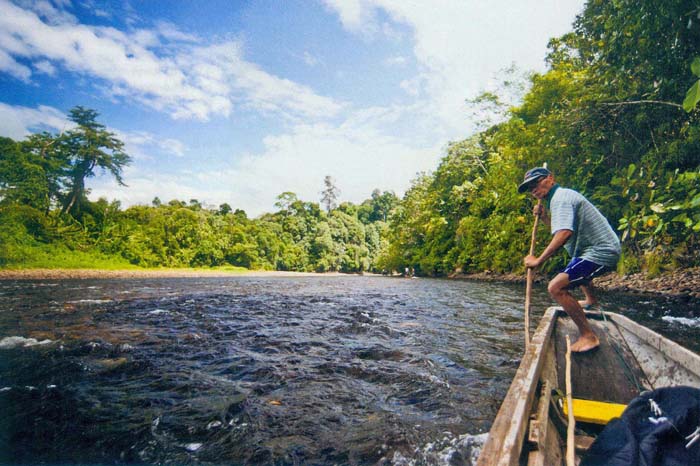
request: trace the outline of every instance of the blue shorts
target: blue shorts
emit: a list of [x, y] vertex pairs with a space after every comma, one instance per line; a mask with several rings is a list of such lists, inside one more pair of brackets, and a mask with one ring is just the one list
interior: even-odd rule
[[600, 265], [595, 263], [575, 256], [562, 272], [565, 273], [569, 276], [570, 283], [568, 287], [572, 288], [577, 286], [589, 284], [594, 277], [601, 275], [609, 271], [607, 266]]

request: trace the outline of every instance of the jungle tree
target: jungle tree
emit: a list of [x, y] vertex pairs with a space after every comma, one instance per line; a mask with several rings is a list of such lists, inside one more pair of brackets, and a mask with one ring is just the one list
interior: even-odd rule
[[59, 146], [69, 162], [66, 172], [67, 181], [66, 185], [68, 190], [63, 199], [62, 213], [69, 213], [76, 217], [80, 215], [81, 204], [85, 204], [87, 199], [86, 194], [85, 182], [86, 178], [93, 177], [97, 167], [110, 172], [121, 186], [125, 186], [122, 177], [122, 169], [130, 163], [130, 157], [123, 151], [124, 143], [118, 139], [113, 133], [106, 130], [104, 126], [96, 121], [98, 114], [95, 110], [87, 109], [80, 105], [70, 110], [69, 119], [78, 125], [60, 137]]

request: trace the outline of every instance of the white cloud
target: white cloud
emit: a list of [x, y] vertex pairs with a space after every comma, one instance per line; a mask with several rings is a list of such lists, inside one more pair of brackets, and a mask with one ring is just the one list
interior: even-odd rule
[[[192, 199], [197, 199], [203, 202], [202, 196], [203, 192], [199, 187], [193, 186], [190, 181], [191, 177], [185, 176], [181, 177], [167, 174], [146, 175], [132, 167], [127, 167], [123, 171], [123, 177], [127, 187], [117, 185], [109, 176], [102, 174], [88, 180], [91, 199], [96, 200], [103, 197], [111, 201], [117, 199], [126, 207], [139, 204], [144, 205], [150, 204], [153, 199], [157, 197], [165, 203], [174, 199], [188, 201]], [[210, 198], [219, 197], [215, 191], [209, 191], [205, 193]]]
[[382, 32], [385, 37], [391, 41], [398, 42], [404, 39], [404, 34], [401, 32], [391, 24], [387, 22], [383, 22], [381, 28]]
[[180, 141], [176, 139], [171, 138], [167, 138], [163, 139], [157, 138], [156, 140], [159, 147], [163, 150], [171, 154], [176, 156], [181, 157], [185, 155], [186, 148], [185, 144]]
[[65, 115], [57, 109], [47, 106], [40, 106], [35, 109], [19, 106], [15, 107], [0, 102], [0, 135], [19, 140], [35, 132], [39, 132], [44, 130], [52, 132], [61, 132], [73, 128], [75, 124], [66, 119]]
[[93, 9], [93, 14], [98, 17], [105, 18], [107, 19], [112, 17], [112, 15], [108, 12], [105, 10], [97, 8], [98, 9]]
[[425, 76], [419, 75], [410, 79], [404, 80], [400, 84], [401, 89], [403, 89], [406, 93], [415, 97], [419, 96], [422, 90], [425, 86]]
[[137, 30], [128, 34], [110, 27], [92, 27], [67, 21], [45, 22], [34, 11], [47, 11], [41, 17], [53, 16], [52, 5], [35, 2], [31, 11], [20, 8], [4, 0], [0, 0], [0, 69], [26, 81], [31, 78], [31, 69], [17, 62], [17, 57], [42, 63], [55, 62], [62, 64], [65, 69], [102, 80], [109, 84], [100, 87], [114, 90], [113, 97], [131, 98], [158, 110], [168, 112], [175, 118], [195, 118], [206, 121], [212, 115], [229, 116], [235, 104], [280, 114], [286, 118], [315, 118], [331, 116], [343, 106], [330, 98], [318, 95], [309, 88], [269, 73], [244, 59], [240, 43], [231, 41], [212, 45], [198, 45], [199, 39], [195, 36], [183, 33], [170, 23], [160, 22], [154, 30]]
[[23, 0], [18, 3], [25, 8], [34, 12], [42, 18], [49, 24], [73, 24], [77, 23], [77, 18], [65, 10], [65, 8], [70, 7], [70, 1], [62, 0], [54, 0], [53, 2], [46, 0]]
[[0, 50], [0, 70], [9, 74], [25, 82], [29, 82], [31, 74], [31, 70], [27, 67], [19, 63], [12, 57], [9, 54], [2, 50]]
[[[242, 205], [255, 205], [259, 210], [270, 209], [277, 195], [285, 191], [296, 192], [303, 200], [318, 201], [324, 176], [330, 175], [337, 180], [342, 193], [342, 199], [358, 203], [368, 198], [373, 188], [390, 189], [402, 194], [417, 171], [432, 169], [440, 156], [439, 147], [417, 147], [410, 141], [388, 136], [367, 124], [366, 117], [359, 115], [339, 126], [323, 124], [297, 126], [287, 134], [265, 138], [265, 152], [246, 157], [232, 172], [229, 179], [237, 180], [241, 186], [255, 186], [255, 191], [239, 190], [234, 197], [241, 197]], [[303, 173], [303, 176], [289, 177], [290, 173]], [[383, 115], [390, 119], [391, 115]]]
[[385, 64], [391, 66], [402, 66], [407, 64], [408, 63], [408, 59], [406, 57], [402, 56], [393, 56], [395, 57], [390, 57], [385, 60]]
[[307, 51], [306, 50], [303, 54], [303, 62], [310, 66], [316, 66], [319, 62], [318, 58], [317, 58]]
[[146, 179], [138, 169], [129, 169], [123, 174], [128, 188], [118, 187], [108, 176], [89, 180], [93, 199], [103, 196], [122, 200], [125, 205], [149, 203], [156, 195], [165, 202], [174, 199], [187, 200], [195, 198], [208, 205], [217, 206], [225, 202], [236, 208], [244, 208], [251, 217], [273, 211], [276, 197], [284, 191], [294, 191], [302, 200], [319, 202], [324, 176], [329, 175], [336, 179], [341, 190], [341, 200], [358, 203], [370, 197], [372, 189], [393, 190], [400, 196], [418, 172], [433, 169], [443, 150], [440, 146], [416, 146], [415, 141], [389, 136], [381, 127], [393, 125], [406, 109], [372, 108], [357, 112], [339, 126], [322, 123], [296, 125], [287, 133], [265, 138], [263, 152], [240, 157], [230, 169], [190, 172], [152, 174]]
[[180, 42], [193, 42], [195, 43], [200, 42], [200, 38], [194, 34], [190, 34], [180, 31], [174, 24], [164, 21], [160, 21], [156, 24], [158, 32], [163, 38]]
[[34, 63], [34, 67], [39, 71], [45, 74], [50, 76], [54, 76], [56, 73], [56, 68], [48, 61], [43, 60], [45, 61], [41, 61]]
[[371, 1], [363, 0], [323, 0], [326, 5], [337, 12], [344, 27], [349, 30], [356, 32], [360, 32], [364, 34], [368, 34], [377, 29], [377, 26], [374, 17], [374, 10], [371, 6]]
[[213, 86], [229, 86], [239, 92], [242, 103], [259, 111], [279, 113], [288, 116], [301, 116], [314, 118], [329, 117], [337, 113], [344, 105], [329, 98], [318, 95], [309, 88], [265, 72], [258, 65], [245, 61], [242, 57], [241, 45], [236, 41], [193, 49], [192, 55], [179, 56], [181, 67], [191, 69], [195, 78], [201, 82], [206, 82]]
[[[465, 100], [490, 87], [497, 71], [513, 63], [525, 69], [544, 70], [545, 47], [548, 39], [569, 30], [575, 15], [583, 7], [583, 0], [544, 0], [537, 3], [500, 0], [485, 2], [478, 0], [445, 0], [434, 2], [407, 2], [403, 0], [325, 0], [326, 5], [335, 10], [346, 30], [365, 36], [376, 28], [380, 9], [389, 15], [395, 22], [409, 26], [414, 35], [414, 54], [421, 67], [417, 77], [403, 81], [401, 86], [413, 96], [423, 96], [431, 103], [430, 114], [441, 119], [448, 137], [465, 132]], [[552, 24], [558, 25], [553, 31]]]
[[159, 155], [183, 157], [187, 149], [184, 143], [176, 139], [170, 138], [163, 138], [146, 131], [139, 131], [125, 132], [108, 128], [108, 130], [114, 133], [116, 137], [124, 143], [126, 152], [135, 159], [145, 160], [154, 158], [153, 149], [155, 149]]

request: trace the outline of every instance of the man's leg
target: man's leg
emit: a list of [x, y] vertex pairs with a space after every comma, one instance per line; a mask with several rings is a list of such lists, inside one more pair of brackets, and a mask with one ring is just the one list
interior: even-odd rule
[[599, 346], [599, 341], [592, 329], [586, 318], [583, 310], [576, 299], [568, 292], [567, 288], [570, 283], [568, 274], [564, 273], [560, 273], [548, 284], [548, 291], [553, 298], [567, 313], [572, 319], [578, 328], [580, 335], [579, 339], [571, 345], [571, 352], [584, 352]]
[[579, 285], [585, 297], [584, 301], [579, 301], [579, 305], [580, 305], [584, 308], [591, 308], [597, 304], [597, 299], [594, 295], [592, 281], [587, 284], [583, 285], [585, 284]]

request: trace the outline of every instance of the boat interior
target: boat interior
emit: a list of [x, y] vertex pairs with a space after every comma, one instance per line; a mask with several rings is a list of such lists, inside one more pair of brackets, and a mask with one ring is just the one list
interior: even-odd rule
[[[587, 316], [601, 343], [599, 347], [589, 352], [573, 354], [569, 362], [574, 417], [576, 421], [575, 443], [578, 462], [598, 434], [611, 419], [620, 416], [628, 403], [645, 391], [668, 386], [688, 385], [700, 388], [700, 366], [697, 355], [620, 315], [600, 312], [588, 312]], [[561, 309], [554, 308], [555, 316], [550, 338], [539, 339], [543, 344], [541, 356], [543, 360], [531, 411], [528, 433], [528, 441], [524, 443], [520, 460], [521, 464], [561, 464], [566, 447], [568, 416], [565, 388], [567, 334], [573, 338], [578, 334], [575, 324]]]

